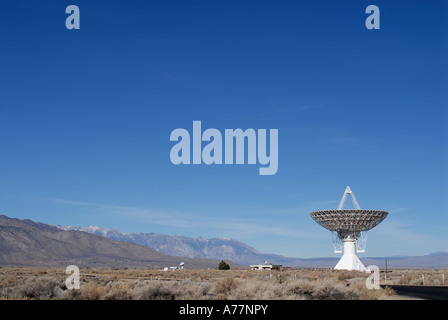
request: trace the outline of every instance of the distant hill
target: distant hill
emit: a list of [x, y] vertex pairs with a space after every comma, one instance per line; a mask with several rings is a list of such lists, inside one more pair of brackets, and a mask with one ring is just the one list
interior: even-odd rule
[[430, 254], [422, 256], [402, 256], [380, 257], [372, 258], [368, 257], [363, 259], [361, 256], [362, 261], [366, 266], [370, 264], [376, 265], [383, 269], [386, 263], [386, 258], [388, 268], [448, 268], [448, 252], [435, 252]]
[[150, 266], [155, 267], [178, 266], [181, 261], [185, 262], [186, 267], [193, 268], [216, 268], [219, 262], [208, 259], [195, 259], [170, 256], [147, 247], [128, 242], [116, 241], [95, 234], [73, 230], [66, 231], [51, 225], [25, 220], [10, 218], [0, 214], [0, 265], [33, 266], [66, 266], [73, 264], [83, 267], [88, 266], [94, 267], [135, 266], [143, 267]]
[[[143, 233], [139, 232], [129, 233], [123, 233], [118, 230], [111, 228], [107, 229], [96, 226], [87, 226], [81, 227], [60, 225], [58, 227], [64, 230], [74, 230], [87, 232], [99, 235], [113, 240], [130, 242], [152, 248], [160, 252], [174, 256], [181, 256], [195, 258], [222, 259], [246, 266], [267, 261], [285, 266], [314, 268], [319, 267], [334, 267], [340, 258], [340, 255], [329, 258], [313, 258], [309, 259], [299, 258], [285, 257], [281, 255], [262, 253], [244, 243], [233, 239], [223, 238], [214, 238], [210, 239], [189, 237], [178, 235], [168, 235], [152, 233]], [[360, 254], [360, 259], [367, 266], [372, 264], [384, 268], [386, 258], [389, 268], [419, 268], [448, 267], [448, 252], [439, 252], [424, 256], [382, 257], [378, 258], [364, 257]]]

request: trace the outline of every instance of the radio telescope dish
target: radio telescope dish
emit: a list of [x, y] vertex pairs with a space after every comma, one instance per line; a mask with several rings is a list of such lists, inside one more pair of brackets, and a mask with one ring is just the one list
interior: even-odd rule
[[[337, 210], [327, 210], [311, 212], [310, 214], [313, 219], [323, 227], [332, 232], [335, 248], [335, 252], [342, 252], [342, 245], [344, 254], [334, 269], [366, 271], [367, 270], [357, 256], [355, 252], [365, 252], [366, 236], [367, 231], [373, 228], [383, 221], [389, 213], [385, 211], [373, 210], [365, 210], [361, 209], [349, 186], [347, 187]], [[350, 195], [355, 209], [342, 209], [346, 200], [348, 195]]]

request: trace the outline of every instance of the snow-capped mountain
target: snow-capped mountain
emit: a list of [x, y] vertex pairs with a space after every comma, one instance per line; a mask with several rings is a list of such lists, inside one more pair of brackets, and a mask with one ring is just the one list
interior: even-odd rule
[[118, 230], [111, 228], [102, 228], [98, 226], [85, 226], [81, 227], [75, 226], [61, 225], [57, 225], [57, 227], [63, 230], [73, 230], [86, 232], [96, 234], [113, 240], [120, 241], [127, 241], [131, 242], [126, 235]]
[[58, 225], [58, 227], [64, 230], [74, 230], [97, 234], [113, 240], [130, 242], [152, 248], [160, 252], [173, 256], [180, 256], [192, 258], [205, 258], [219, 260], [223, 259], [232, 261], [236, 263], [246, 265], [260, 263], [270, 259], [270, 261], [285, 258], [279, 255], [262, 254], [255, 249], [237, 240], [226, 238], [218, 238], [206, 239], [201, 237], [195, 238], [178, 235], [168, 235], [152, 233], [132, 232], [134, 233], [123, 233], [118, 230], [111, 228], [103, 228], [96, 226], [86, 226], [82, 227], [62, 225]]

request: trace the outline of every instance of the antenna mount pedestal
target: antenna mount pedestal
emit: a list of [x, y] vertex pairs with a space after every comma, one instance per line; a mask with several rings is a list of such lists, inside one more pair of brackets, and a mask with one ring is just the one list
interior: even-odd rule
[[344, 251], [343, 255], [337, 264], [333, 269], [340, 270], [346, 270], [353, 271], [351, 270], [362, 271], [366, 271], [367, 269], [356, 255], [356, 240], [351, 239], [349, 240], [343, 240]]

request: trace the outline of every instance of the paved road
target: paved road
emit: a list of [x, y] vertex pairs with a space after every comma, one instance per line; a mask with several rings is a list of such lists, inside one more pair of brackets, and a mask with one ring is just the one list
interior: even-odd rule
[[[422, 299], [433, 300], [448, 300], [448, 286], [441, 287], [443, 286], [417, 286], [395, 285], [386, 285], [396, 291], [397, 295], [401, 295], [405, 296], [414, 297]], [[384, 285], [381, 287], [385, 287]]]

